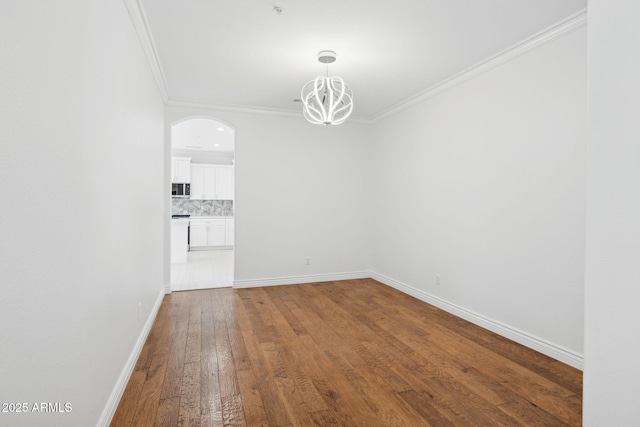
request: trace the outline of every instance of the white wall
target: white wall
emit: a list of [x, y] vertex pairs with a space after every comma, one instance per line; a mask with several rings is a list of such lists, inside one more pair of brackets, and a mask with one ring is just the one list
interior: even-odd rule
[[[439, 298], [456, 307], [503, 326], [569, 356], [579, 366], [582, 354], [584, 257], [586, 132], [586, 29], [582, 28], [383, 121], [375, 125], [375, 198], [373, 271], [382, 278], [422, 296]], [[441, 275], [441, 285], [435, 285], [435, 274]]]
[[233, 165], [235, 156], [234, 152], [215, 152], [209, 151], [183, 150], [183, 151], [173, 149], [171, 155], [177, 157], [186, 157], [191, 158], [192, 163], [210, 164], [227, 165]]
[[[581, 30], [372, 127], [352, 122], [334, 128], [316, 127], [298, 118], [168, 107], [163, 130], [163, 107], [123, 3], [95, 0], [88, 2], [24, 2], [3, 6], [0, 22], [0, 180], [3, 184], [0, 208], [1, 318], [4, 333], [0, 354], [0, 402], [71, 402], [74, 411], [64, 414], [2, 415], [1, 422], [16, 425], [96, 425], [168, 277], [169, 145], [162, 132], [183, 117], [208, 115], [232, 125], [237, 130], [236, 281], [246, 286], [331, 277], [334, 273], [359, 274], [371, 268], [379, 273], [577, 353], [581, 353], [584, 228], [585, 44]], [[623, 296], [593, 314], [592, 323], [598, 325]], [[591, 177], [595, 182], [615, 167], [604, 161]], [[609, 218], [605, 214], [593, 221], [594, 237]], [[594, 329], [594, 343], [600, 343], [611, 328]], [[592, 375], [585, 384], [608, 385], [604, 377]], [[590, 271], [594, 291], [603, 289], [595, 270]], [[442, 286], [433, 285], [435, 273], [442, 274]], [[603, 197], [604, 190], [597, 186], [592, 198]], [[613, 101], [601, 94], [604, 109]], [[600, 355], [593, 351], [594, 372]], [[628, 127], [622, 142], [636, 129]]]
[[634, 0], [589, 0], [589, 125], [587, 218], [585, 316], [584, 426], [637, 426], [640, 420], [637, 408], [638, 391], [640, 387], [640, 365], [637, 358], [640, 353], [640, 262], [640, 79], [640, 34], [638, 30], [640, 3]]
[[[234, 203], [236, 235], [235, 286], [249, 286], [304, 281], [307, 275], [311, 280], [320, 280], [324, 275], [339, 273], [359, 273], [368, 271], [370, 257], [372, 156], [368, 127], [355, 123], [347, 123], [333, 128], [311, 125], [302, 118], [172, 107], [166, 109], [167, 127], [184, 117], [208, 115], [229, 125], [236, 129], [236, 199]], [[311, 258], [311, 265], [305, 265], [306, 257]]]
[[0, 349], [0, 402], [72, 403], [71, 413], [0, 414], [0, 424], [38, 426], [64, 425], [91, 426], [97, 423], [152, 310], [162, 293], [163, 227], [166, 210], [164, 190], [163, 105], [123, 1], [64, 1], [51, 2], [31, 1], [4, 3], [0, 17], [0, 193], [0, 322], [3, 328]]

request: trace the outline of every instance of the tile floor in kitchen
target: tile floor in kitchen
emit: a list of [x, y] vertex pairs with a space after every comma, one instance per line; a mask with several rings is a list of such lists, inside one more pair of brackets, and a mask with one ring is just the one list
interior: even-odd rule
[[171, 263], [171, 285], [172, 291], [176, 291], [200, 289], [227, 287], [231, 287], [233, 283], [234, 249], [221, 249], [217, 250], [189, 251], [187, 255], [187, 263]]

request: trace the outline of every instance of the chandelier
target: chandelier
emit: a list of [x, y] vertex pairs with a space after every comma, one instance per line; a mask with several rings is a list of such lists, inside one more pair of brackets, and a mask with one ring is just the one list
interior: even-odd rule
[[353, 94], [351, 88], [345, 84], [342, 78], [336, 76], [332, 77], [328, 77], [328, 64], [336, 61], [336, 53], [332, 51], [322, 51], [318, 53], [318, 61], [327, 65], [327, 76], [319, 76], [315, 79], [307, 83], [302, 89], [301, 94], [303, 106], [303, 113], [306, 119], [313, 124], [332, 125], [337, 125], [342, 123], [348, 118], [352, 111], [353, 107]]

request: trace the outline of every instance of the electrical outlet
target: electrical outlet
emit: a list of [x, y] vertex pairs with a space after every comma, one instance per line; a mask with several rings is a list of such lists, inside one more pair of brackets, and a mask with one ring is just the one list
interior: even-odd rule
[[435, 277], [435, 284], [437, 285], [441, 285], [441, 279], [440, 274], [436, 274]]
[[311, 263], [311, 258], [309, 257], [307, 257], [305, 263], [305, 265], [310, 265]]

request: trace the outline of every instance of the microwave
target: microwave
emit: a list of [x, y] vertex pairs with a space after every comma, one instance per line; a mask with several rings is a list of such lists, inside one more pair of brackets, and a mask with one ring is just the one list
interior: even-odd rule
[[172, 197], [183, 197], [187, 198], [190, 197], [190, 184], [188, 183], [172, 183]]

